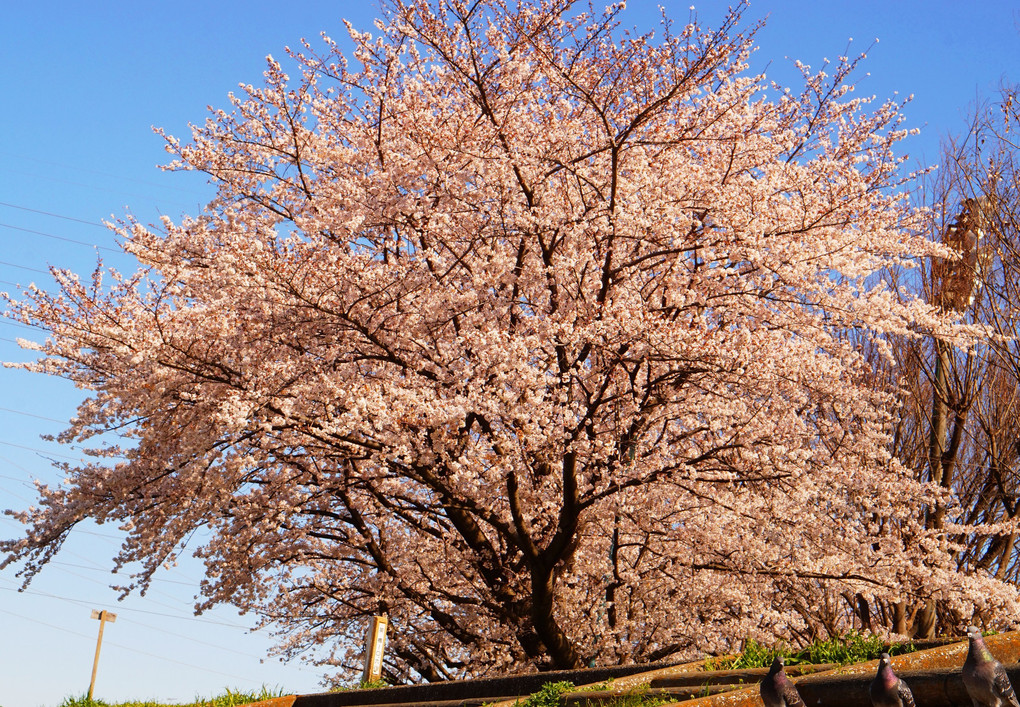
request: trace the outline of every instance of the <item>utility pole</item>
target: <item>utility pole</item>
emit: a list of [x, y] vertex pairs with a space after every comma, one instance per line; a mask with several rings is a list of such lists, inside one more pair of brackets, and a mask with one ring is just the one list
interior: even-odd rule
[[98, 619], [100, 623], [94, 661], [88, 693], [88, 700], [91, 702], [93, 698], [94, 687], [105, 623], [108, 621], [112, 623], [116, 621], [116, 614], [102, 610], [92, 610], [91, 615], [91, 619]]

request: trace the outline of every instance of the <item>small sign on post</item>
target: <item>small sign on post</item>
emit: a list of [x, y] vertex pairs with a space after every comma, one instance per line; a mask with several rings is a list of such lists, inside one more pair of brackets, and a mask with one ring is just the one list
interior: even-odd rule
[[363, 684], [378, 682], [382, 675], [382, 664], [386, 641], [386, 633], [389, 619], [384, 615], [373, 617], [366, 637], [365, 660], [365, 665], [362, 680]]
[[105, 623], [108, 621], [112, 623], [116, 621], [116, 614], [102, 610], [100, 611], [92, 610], [91, 615], [91, 619], [98, 619], [100, 623], [94, 661], [88, 695], [88, 700], [92, 702], [95, 681], [103, 634]]

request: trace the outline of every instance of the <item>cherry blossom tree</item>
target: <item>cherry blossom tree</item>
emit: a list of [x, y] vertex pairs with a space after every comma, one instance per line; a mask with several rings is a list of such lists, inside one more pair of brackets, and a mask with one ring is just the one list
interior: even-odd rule
[[[386, 670], [391, 679], [427, 679], [680, 657], [694, 650], [725, 650], [746, 637], [768, 640], [841, 629], [815, 620], [833, 597], [934, 598], [966, 611], [1020, 608], [1014, 587], [955, 564], [945, 532], [925, 526], [919, 509], [939, 491], [916, 480], [888, 451], [893, 395], [876, 387], [858, 341], [936, 331], [948, 342], [956, 335], [938, 309], [885, 288], [876, 273], [945, 251], [920, 235], [903, 189], [901, 106], [854, 96], [850, 57], [816, 71], [802, 65], [803, 86], [788, 90], [747, 72], [755, 26], [742, 29], [739, 7], [715, 29], [665, 19], [655, 34], [626, 31], [619, 6], [579, 13], [563, 0], [441, 2], [397, 1], [372, 35], [351, 29], [352, 56], [331, 41], [291, 53], [296, 80], [271, 58], [263, 87], [248, 86], [182, 143], [167, 137], [177, 168], [205, 171], [219, 190], [200, 215], [155, 227], [121, 224], [124, 248], [141, 263], [133, 275], [98, 269], [89, 281], [58, 270], [60, 292], [31, 291], [10, 302], [10, 314], [51, 332], [33, 369], [67, 378], [91, 393], [61, 439], [81, 444], [116, 429], [126, 441], [96, 450], [93, 463], [66, 467], [66, 484], [40, 490], [39, 507], [18, 513], [27, 531], [1, 547], [30, 579], [82, 520], [121, 524], [128, 536], [115, 561], [143, 589], [164, 562], [191, 551], [207, 562], [199, 609], [230, 602], [277, 628], [286, 656], [328, 646], [327, 664], [352, 668], [367, 617], [385, 611], [392, 624]], [[206, 543], [188, 545], [202, 527]]]

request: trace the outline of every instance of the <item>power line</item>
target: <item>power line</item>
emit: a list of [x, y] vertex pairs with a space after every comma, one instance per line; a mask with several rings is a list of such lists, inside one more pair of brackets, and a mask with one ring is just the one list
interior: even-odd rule
[[[79, 573], [57, 566], [54, 570], [80, 579], [102, 587], [107, 590], [114, 590], [109, 583], [90, 577], [84, 576]], [[157, 590], [151, 590], [152, 592], [160, 594], [191, 611], [192, 605], [190, 601], [185, 601], [176, 596]], [[152, 604], [158, 605], [174, 611], [179, 611], [180, 607], [156, 600], [150, 597], [146, 597], [146, 601]], [[187, 618], [176, 614], [158, 614], [173, 618]], [[62, 597], [55, 595], [48, 595], [54, 598], [75, 601], [66, 597]], [[221, 625], [231, 626], [234, 628], [247, 628], [237, 625], [224, 623]]]
[[[90, 567], [79, 566], [56, 560], [49, 561], [48, 565], [55, 565], [54, 571], [60, 572], [103, 587], [107, 589], [112, 589], [108, 583], [65, 568], [73, 567], [115, 575], [108, 569], [100, 566], [88, 558], [78, 553], [63, 549], [62, 553], [75, 556], [94, 566]], [[181, 581], [168, 579], [162, 576], [155, 576], [146, 594], [158, 594], [191, 611], [193, 607], [190, 601], [186, 601], [173, 594], [168, 593], [158, 588], [161, 583], [171, 583], [196, 588], [200, 580]], [[177, 618], [224, 626], [248, 631], [249, 627], [238, 624], [210, 619], [138, 609], [127, 609], [132, 611], [170, 618]], [[68, 601], [78, 601], [68, 597], [64, 597], [37, 590], [25, 589], [26, 592]], [[89, 534], [111, 539], [114, 544], [119, 544], [120, 539], [113, 536], [94, 533], [76, 528], [73, 532]], [[178, 606], [170, 605], [147, 596], [146, 601], [175, 611], [179, 610]], [[0, 580], [14, 583], [0, 576]], [[13, 523], [13, 520], [0, 517]], [[172, 567], [166, 571], [172, 571]]]
[[56, 218], [84, 224], [106, 229], [109, 229], [106, 225], [102, 223], [59, 214], [51, 212], [13, 204], [6, 202], [0, 201], [0, 206], [2, 206], [15, 209], [44, 215]]
[[0, 406], [0, 411], [12, 413], [41, 420], [62, 424], [67, 424], [67, 420], [62, 420], [13, 409]]
[[192, 637], [187, 635], [174, 632], [160, 627], [154, 626], [137, 621], [128, 619], [134, 624], [142, 627], [161, 632], [174, 637], [211, 647], [220, 650], [243, 656], [257, 659], [261, 661], [266, 657], [242, 651]]
[[264, 660], [265, 656], [262, 656], [242, 651], [199, 639], [190, 636], [140, 622], [134, 619], [132, 623], [142, 627], [161, 632], [171, 636], [196, 643], [239, 655], [260, 660]]
[[[32, 475], [34, 472], [23, 466], [9, 459], [9, 458], [0, 456], [0, 460], [1, 460], [7, 463], [11, 466], [21, 470], [27, 474]], [[18, 477], [0, 475], [5, 478], [9, 478], [13, 480], [20, 481], [27, 481], [23, 478], [16, 478]]]
[[[107, 533], [103, 533], [82, 529], [76, 527], [73, 532], [77, 534], [83, 534], [111, 541], [119, 544], [123, 537]], [[6, 516], [0, 516], [0, 521], [4, 521], [16, 524], [21, 527], [20, 523]], [[71, 553], [65, 549], [61, 549], [61, 552], [72, 554], [77, 553]], [[35, 502], [27, 499], [22, 499], [29, 503]], [[8, 490], [4, 490], [12, 495], [17, 495]], [[13, 477], [3, 477], [6, 478], [15, 478]]]
[[76, 631], [52, 624], [17, 613], [0, 609], [0, 613], [6, 614], [17, 618], [23, 620], [49, 627], [50, 628], [77, 636], [92, 640], [92, 637]]
[[36, 452], [46, 457], [59, 457], [74, 461], [81, 461], [84, 455], [80, 456], [73, 456], [45, 450], [0, 440], [0, 445]]
[[[48, 564], [67, 567], [71, 567], [90, 571], [101, 572], [108, 574], [112, 574], [108, 568], [97, 566], [79, 565], [56, 560], [51, 560]], [[163, 583], [175, 584], [193, 588], [199, 583], [195, 581], [176, 580], [163, 577], [157, 579]], [[68, 553], [72, 555], [77, 553]]]
[[157, 187], [163, 190], [172, 190], [195, 196], [201, 196], [197, 190], [162, 184], [155, 181], [144, 180], [74, 165], [36, 158], [0, 150], [0, 153], [9, 157], [44, 165], [64, 168], [86, 173], [109, 177], [123, 181]]
[[49, 332], [49, 330], [39, 325], [33, 325], [14, 320], [8, 317], [4, 317], [0, 316], [0, 325], [6, 325], [29, 329], [41, 332]]
[[20, 342], [18, 340], [5, 337], [0, 337], [0, 341], [3, 341], [11, 343], [20, 346]]
[[[128, 618], [132, 624], [216, 649], [242, 656], [264, 661], [267, 657], [246, 652], [179, 633]], [[162, 660], [241, 680], [248, 680], [240, 676], [205, 668], [114, 642], [107, 642], [111, 645]], [[148, 614], [171, 618], [196, 621], [207, 624], [238, 628], [249, 631], [248, 627], [195, 617], [174, 615], [119, 606], [118, 612], [128, 612]], [[2, 613], [66, 633], [88, 639], [92, 637], [68, 628], [25, 616], [17, 613], [0, 609]], [[35, 595], [67, 602], [80, 606], [90, 606], [94, 603], [35, 590], [19, 590], [8, 587], [0, 587], [0, 589]], [[288, 667], [304, 672], [315, 673], [315, 671], [299, 666], [289, 665]]]
[[[140, 609], [120, 606], [119, 611], [138, 613], [208, 624], [249, 631], [249, 626], [199, 617]], [[13, 587], [0, 587], [0, 590], [32, 595], [79, 604], [85, 604], [83, 600], [73, 598], [33, 589], [20, 589]], [[12, 584], [18, 584], [10, 580], [0, 577], [5, 581]]]
[[[128, 646], [107, 640], [106, 645], [110, 645], [161, 660], [181, 665], [186, 667], [245, 681], [258, 682], [248, 678], [187, 663], [174, 659], [141, 650], [136, 647]], [[92, 637], [73, 630], [6, 610], [0, 609], [0, 613], [6, 614], [27, 621], [38, 624], [66, 633], [92, 640]]]
[[[68, 418], [61, 419], [49, 417], [21, 410], [0, 406], [0, 412], [6, 412], [66, 426], [70, 426], [71, 422]], [[131, 439], [123, 433], [108, 429], [101, 433], [102, 436], [111, 435], [115, 436], [121, 439]], [[9, 323], [0, 320], [0, 324]], [[0, 340], [11, 340], [0, 337]]]
[[[202, 580], [190, 577], [177, 568], [170, 567], [161, 569], [159, 573], [153, 577], [153, 582], [146, 594], [157, 594], [168, 598], [191, 609], [191, 602], [186, 602], [173, 595], [156, 588], [164, 584], [175, 584], [195, 589]], [[89, 581], [98, 582], [61, 568], [66, 566], [110, 575], [114, 574], [109, 567], [104, 566], [84, 555], [64, 547], [60, 551], [60, 556], [71, 556], [89, 564], [85, 565], [78, 565], [54, 559], [46, 564], [56, 566], [58, 571], [80, 577]], [[73, 532], [96, 537], [113, 545], [119, 546], [124, 537], [90, 531], [76, 527]], [[0, 516], [0, 521], [5, 521], [21, 529], [22, 524], [7, 516]], [[174, 573], [178, 576], [185, 577], [186, 580], [171, 579], [164, 575], [168, 573]], [[28, 503], [32, 501], [5, 489], [8, 494], [16, 497]], [[246, 627], [232, 624], [222, 624], [235, 626], [242, 629]]]
[[153, 202], [160, 201], [163, 203], [169, 203], [186, 208], [190, 208], [197, 205], [193, 204], [186, 204], [182, 201], [174, 200], [176, 199], [157, 198], [149, 194], [144, 194], [129, 192], [119, 189], [106, 186], [100, 186], [96, 183], [88, 183], [55, 177], [51, 175], [42, 175], [24, 172], [23, 176], [51, 181], [57, 183], [67, 184], [75, 186], [125, 197], [135, 197]]
[[[168, 593], [150, 585], [147, 594], [155, 594], [160, 595], [168, 599], [178, 606], [177, 606], [153, 599], [150, 595], [146, 597], [146, 601], [176, 611], [182, 606], [191, 611], [193, 606], [190, 600], [186, 601], [173, 594]], [[54, 570], [109, 589], [112, 587], [108, 583], [79, 573], [65, 568], [70, 564], [57, 562], [56, 564], [65, 566], [57, 566]], [[246, 627], [236, 624], [212, 621], [212, 623], [218, 623], [225, 626], [247, 629]], [[156, 612], [144, 612], [163, 616], [178, 617], [178, 614], [163, 614]], [[189, 583], [177, 582], [173, 582], [179, 584], [183, 584], [194, 587], [199, 583], [195, 581]], [[154, 577], [153, 582], [158, 586], [159, 581], [164, 581], [163, 577]], [[76, 553], [71, 553], [89, 562], [91, 561]], [[102, 571], [110, 575], [114, 575], [113, 572], [107, 569]], [[127, 579], [131, 579], [129, 575], [124, 575]]]
[[22, 265], [5, 261], [0, 261], [0, 265], [4, 265], [29, 271], [43, 274], [48, 275], [52, 274], [49, 271]]
[[210, 673], [245, 681], [256, 683], [260, 681], [251, 678], [238, 676], [233, 674], [215, 670], [205, 667], [193, 665], [188, 663], [156, 654], [141, 650], [136, 647], [127, 646], [110, 641], [106, 643], [108, 644], [131, 651], [132, 653], [144, 655], [168, 662], [203, 671]]
[[121, 253], [121, 250], [80, 240], [57, 235], [45, 232], [12, 225], [6, 223], [0, 222], [0, 227], [11, 229], [62, 241], [85, 246], [116, 253]]
[[[122, 610], [132, 612], [201, 623], [248, 631], [250, 627], [241, 624], [190, 615], [186, 615], [134, 608], [122, 607]], [[9, 587], [0, 587], [1, 589], [66, 601], [77, 602], [81, 600], [32, 589], [17, 589]], [[173, 595], [150, 587], [148, 594], [157, 593], [173, 601], [190, 611], [194, 608], [192, 604]], [[100, 586], [108, 590], [113, 590], [110, 585], [98, 580], [80, 575], [58, 566], [54, 571], [62, 572]], [[178, 607], [154, 599], [146, 595], [145, 601], [178, 612]], [[153, 583], [166, 582], [172, 582], [176, 584], [188, 584], [163, 578], [155, 578]], [[47, 565], [67, 565], [67, 563], [52, 561]], [[12, 580], [5, 580], [13, 584]]]
[[[4, 474], [0, 474], [0, 478], [8, 479], [19, 482], [27, 487], [30, 485], [30, 482], [26, 479], [21, 478]], [[13, 466], [17, 466], [12, 462], [8, 459], [4, 457], [0, 457], [0, 461], [3, 461]], [[17, 467], [20, 468], [24, 467]]]
[[[14, 492], [9, 489], [5, 488], [2, 492], [7, 495], [15, 498], [27, 504], [31, 505], [34, 501], [18, 493]], [[1, 520], [6, 520], [12, 523], [16, 523], [18, 522], [5, 516]], [[4, 477], [7, 478], [13, 478], [11, 477]]]

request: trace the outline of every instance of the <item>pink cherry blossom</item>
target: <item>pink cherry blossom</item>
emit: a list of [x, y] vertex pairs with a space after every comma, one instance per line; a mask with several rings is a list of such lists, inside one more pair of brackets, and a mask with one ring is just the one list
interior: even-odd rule
[[293, 78], [270, 56], [263, 86], [246, 86], [183, 142], [167, 136], [175, 167], [208, 173], [219, 193], [198, 216], [154, 228], [128, 221], [118, 231], [140, 268], [127, 276], [99, 269], [90, 281], [58, 270], [60, 292], [33, 291], [11, 305], [12, 315], [50, 331], [34, 370], [70, 379], [90, 393], [62, 439], [81, 442], [115, 429], [128, 441], [67, 472], [66, 485], [41, 489], [38, 508], [20, 513], [25, 535], [0, 546], [30, 579], [82, 519], [125, 525], [128, 537], [115, 561], [143, 588], [163, 564], [195, 550], [208, 567], [199, 608], [230, 602], [276, 627], [285, 656], [326, 646], [341, 677], [356, 669], [366, 617], [385, 611], [391, 622], [386, 672], [393, 679], [433, 679], [670, 658], [814, 632], [811, 616], [835, 616], [835, 630], [851, 625], [846, 596], [887, 601], [935, 598], [958, 608], [1020, 609], [1013, 586], [957, 569], [943, 533], [925, 528], [920, 508], [940, 492], [917, 482], [887, 451], [895, 396], [873, 386], [858, 341], [936, 331], [948, 342], [960, 335], [937, 309], [881, 285], [881, 272], [944, 252], [918, 234], [897, 144], [905, 134], [899, 106], [853, 95], [854, 59], [803, 73], [803, 87], [786, 90], [746, 71], [755, 28], [741, 30], [739, 7], [717, 28], [664, 25], [655, 35], [624, 31], [621, 5], [576, 16], [549, 0], [517, 3], [397, 1], [374, 35], [350, 29], [352, 56], [331, 41], [290, 54]]

